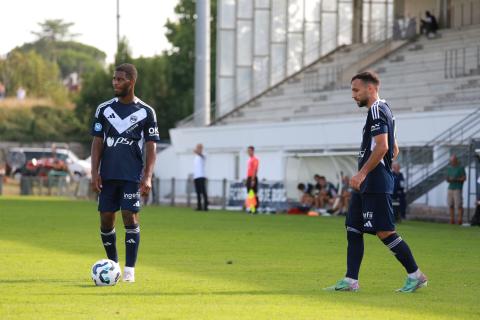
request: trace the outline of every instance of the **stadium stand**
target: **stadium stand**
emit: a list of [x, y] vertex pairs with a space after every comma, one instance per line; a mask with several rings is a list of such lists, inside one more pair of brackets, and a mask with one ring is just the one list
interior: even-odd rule
[[[349, 87], [349, 76], [354, 73], [351, 66], [357, 66], [356, 70], [369, 69], [378, 72], [382, 80], [381, 96], [386, 98], [391, 104], [396, 114], [423, 111], [439, 111], [449, 109], [468, 109], [478, 107], [480, 100], [478, 93], [480, 86], [480, 25], [456, 29], [442, 30], [437, 39], [429, 39], [422, 37], [412, 42], [393, 42], [370, 44], [343, 46], [258, 96], [217, 120], [214, 125], [278, 122], [335, 117], [341, 114], [352, 114], [352, 106]], [[370, 65], [361, 65], [365, 58], [378, 54], [377, 61]], [[378, 55], [379, 49], [391, 45], [391, 50], [382, 55]]]

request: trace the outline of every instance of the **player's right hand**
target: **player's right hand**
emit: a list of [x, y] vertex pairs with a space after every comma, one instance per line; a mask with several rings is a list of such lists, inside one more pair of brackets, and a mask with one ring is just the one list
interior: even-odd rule
[[92, 179], [91, 181], [93, 190], [99, 193], [100, 191], [101, 193], [102, 184], [102, 180], [99, 174], [94, 174], [93, 176], [92, 174]]

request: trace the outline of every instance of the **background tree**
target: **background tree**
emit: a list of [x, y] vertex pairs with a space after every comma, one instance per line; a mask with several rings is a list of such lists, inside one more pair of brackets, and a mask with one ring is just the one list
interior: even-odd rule
[[43, 22], [38, 23], [41, 29], [40, 31], [32, 31], [38, 38], [38, 40], [45, 39], [49, 40], [53, 42], [58, 41], [62, 41], [69, 37], [70, 39], [79, 35], [71, 33], [69, 29], [75, 24], [70, 22], [65, 22], [61, 19], [48, 19]]
[[83, 85], [80, 93], [76, 100], [76, 104], [75, 113], [78, 119], [83, 125], [83, 133], [88, 136], [90, 130], [90, 126], [95, 110], [99, 104], [112, 98], [113, 97], [112, 80], [113, 69], [112, 67], [107, 70], [99, 69], [94, 72], [84, 74], [82, 81]]
[[[145, 102], [150, 105], [156, 110], [160, 136], [164, 141], [169, 139], [169, 129], [175, 127], [175, 123], [193, 113], [194, 95], [195, 35], [195, 2], [191, 0], [180, 0], [175, 9], [175, 13], [179, 18], [175, 21], [167, 21], [166, 25], [167, 31], [166, 37], [172, 45], [172, 49], [165, 52], [160, 56], [132, 59], [127, 39], [123, 38], [119, 45], [115, 60], [115, 65], [127, 62], [135, 64], [139, 74], [136, 87], [136, 94]], [[83, 77], [83, 88], [77, 100], [76, 114], [84, 125], [86, 136], [89, 129], [93, 114], [98, 104], [109, 99], [113, 96], [111, 81], [113, 66], [108, 70], [99, 70]], [[216, 10], [216, 0], [212, 0], [211, 5], [211, 94], [212, 102], [215, 98]]]
[[57, 63], [60, 69], [62, 78], [65, 78], [72, 73], [76, 72], [80, 75], [87, 72], [94, 72], [105, 65], [106, 54], [102, 51], [94, 47], [70, 40], [65, 40], [73, 38], [76, 34], [71, 33], [69, 29], [75, 24], [64, 22], [60, 19], [54, 20], [47, 20], [43, 23], [39, 23], [41, 30], [31, 32], [37, 35], [38, 39], [31, 43], [27, 43], [15, 49], [24, 52], [34, 51], [47, 60]]
[[115, 55], [115, 66], [117, 66], [123, 63], [133, 63], [133, 59], [131, 55], [131, 49], [128, 40], [125, 36], [121, 38], [119, 43], [118, 44], [117, 51]]
[[25, 88], [29, 96], [38, 97], [51, 98], [56, 104], [65, 104], [68, 100], [67, 94], [66, 90], [60, 81], [58, 66], [54, 63], [46, 60], [36, 53], [31, 51], [25, 53], [18, 51], [13, 51], [8, 54], [6, 59], [0, 63], [0, 69], [1, 81], [4, 82], [8, 90], [8, 95], [14, 95], [19, 86]]
[[[172, 49], [166, 54], [171, 75], [171, 94], [177, 96], [168, 107], [173, 110], [175, 122], [193, 113], [194, 89], [195, 46], [195, 28], [196, 12], [195, 1], [191, 0], [180, 0], [178, 4], [175, 8], [175, 12], [178, 18], [177, 21], [167, 21], [166, 26], [167, 31], [166, 36], [169, 41], [172, 45]], [[216, 51], [216, 0], [211, 0], [211, 23], [210, 27], [211, 33], [211, 100], [214, 101], [215, 97]]]

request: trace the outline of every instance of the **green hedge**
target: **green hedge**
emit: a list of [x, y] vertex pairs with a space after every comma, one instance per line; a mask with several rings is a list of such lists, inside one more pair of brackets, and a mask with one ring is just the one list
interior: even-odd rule
[[68, 141], [86, 142], [90, 140], [89, 129], [80, 123], [75, 115], [74, 110], [55, 108], [42, 106], [38, 106], [31, 109], [0, 109], [0, 140], [9, 141], [27, 142], [48, 141]]

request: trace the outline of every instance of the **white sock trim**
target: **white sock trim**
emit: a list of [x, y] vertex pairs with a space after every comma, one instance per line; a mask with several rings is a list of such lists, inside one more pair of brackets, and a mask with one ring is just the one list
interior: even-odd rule
[[408, 277], [412, 279], [418, 279], [421, 275], [422, 273], [419, 268], [415, 271], [416, 272], [410, 273], [409, 272]]
[[132, 273], [136, 270], [135, 269], [134, 267], [129, 267], [125, 266], [124, 269], [124, 273]]
[[347, 277], [346, 277], [343, 279], [349, 283], [349, 284], [353, 284], [358, 283], [358, 280]]
[[113, 228], [110, 232], [104, 233], [105, 232], [100, 232], [101, 234], [102, 235], [106, 236], [115, 234], [116, 232], [115, 228]]

